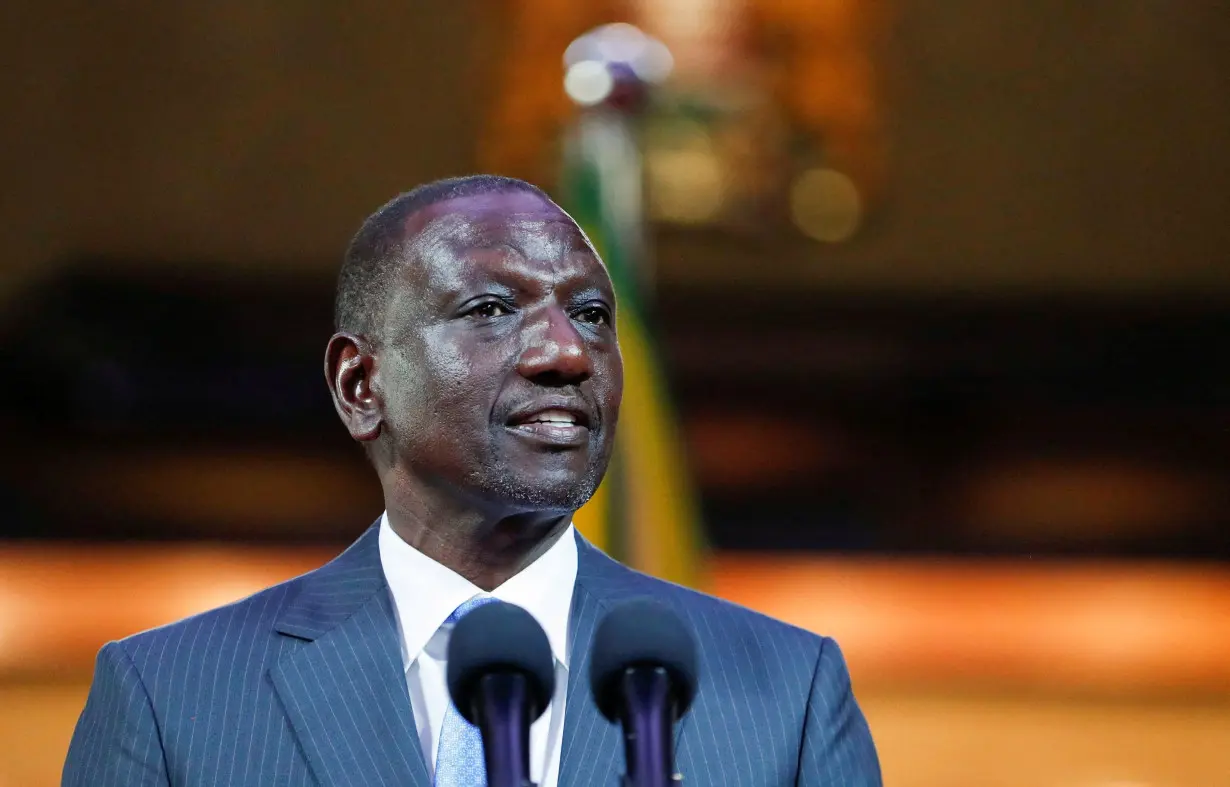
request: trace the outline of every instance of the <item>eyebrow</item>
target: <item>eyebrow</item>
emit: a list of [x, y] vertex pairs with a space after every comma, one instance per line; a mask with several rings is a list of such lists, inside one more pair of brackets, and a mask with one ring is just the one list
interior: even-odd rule
[[573, 291], [569, 296], [569, 300], [577, 301], [596, 300], [602, 301], [607, 305], [614, 308], [616, 304], [616, 299], [614, 291], [612, 287], [604, 287], [593, 285], [587, 285]]

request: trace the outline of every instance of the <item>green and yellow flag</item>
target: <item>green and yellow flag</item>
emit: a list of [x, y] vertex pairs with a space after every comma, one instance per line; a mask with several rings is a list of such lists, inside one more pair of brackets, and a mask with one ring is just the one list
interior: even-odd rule
[[640, 220], [640, 158], [626, 119], [610, 112], [583, 116], [567, 143], [561, 183], [561, 202], [591, 239], [608, 267], [617, 295], [617, 330], [624, 363], [625, 385], [615, 448], [606, 477], [593, 499], [576, 514], [575, 524], [590, 541], [628, 565], [661, 578], [691, 586], [701, 583], [703, 548], [698, 505], [685, 464], [678, 426], [670, 402], [637, 284]]

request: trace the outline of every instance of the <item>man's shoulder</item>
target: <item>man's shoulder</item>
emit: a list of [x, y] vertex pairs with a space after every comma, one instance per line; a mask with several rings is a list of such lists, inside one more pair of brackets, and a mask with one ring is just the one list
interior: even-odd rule
[[272, 655], [281, 638], [275, 626], [293, 635], [304, 635], [303, 617], [320, 616], [320, 603], [338, 599], [353, 599], [369, 595], [372, 590], [383, 586], [383, 577], [376, 550], [376, 530], [373, 526], [344, 551], [322, 566], [233, 602], [120, 640], [117, 645], [140, 667], [141, 662], [210, 659], [215, 652], [222, 658], [258, 660]]
[[781, 655], [801, 657], [813, 662], [817, 659], [822, 646], [828, 638], [722, 598], [691, 588], [664, 580], [621, 566], [629, 575], [630, 580], [636, 587], [636, 595], [650, 597], [668, 605], [686, 618], [690, 623], [703, 648], [709, 643], [728, 643], [734, 640], [754, 641], [779, 651]]
[[797, 720], [800, 729], [811, 687], [822, 664], [822, 654], [828, 651], [828, 638], [712, 595], [623, 568], [626, 572], [620, 580], [609, 574], [621, 588], [608, 594], [608, 605], [618, 604], [622, 599], [651, 598], [670, 607], [681, 617], [696, 639], [700, 678], [704, 683], [702, 705], [707, 707], [756, 709], [767, 717], [779, 718], [782, 713]]
[[236, 643], [253, 645], [261, 639], [276, 636], [274, 625], [307, 584], [322, 569], [318, 568], [255, 593], [239, 600], [166, 624], [125, 637], [117, 643], [139, 667], [152, 662], [207, 656]]

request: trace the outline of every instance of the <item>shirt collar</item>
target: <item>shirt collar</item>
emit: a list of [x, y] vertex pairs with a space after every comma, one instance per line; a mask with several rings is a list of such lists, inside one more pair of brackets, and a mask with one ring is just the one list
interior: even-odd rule
[[567, 634], [578, 559], [574, 525], [570, 525], [552, 546], [529, 566], [489, 593], [409, 545], [392, 530], [386, 512], [381, 519], [378, 539], [381, 563], [391, 594], [398, 622], [404, 666], [408, 668], [418, 657], [431, 638], [456, 608], [475, 596], [489, 596], [527, 609], [543, 628], [555, 659], [567, 669], [569, 661]]

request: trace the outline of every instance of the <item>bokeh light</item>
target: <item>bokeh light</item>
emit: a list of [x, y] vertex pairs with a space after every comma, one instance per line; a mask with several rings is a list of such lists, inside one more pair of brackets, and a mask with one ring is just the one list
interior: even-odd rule
[[591, 60], [583, 60], [569, 66], [565, 74], [564, 89], [568, 96], [579, 105], [590, 106], [599, 104], [610, 95], [615, 83], [612, 75], [604, 63]]
[[796, 178], [790, 190], [790, 205], [791, 217], [798, 228], [808, 236], [822, 242], [835, 243], [847, 240], [857, 231], [862, 217], [862, 207], [860, 195], [853, 181], [847, 175], [832, 169], [818, 168], [805, 171]]

